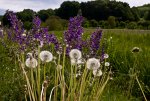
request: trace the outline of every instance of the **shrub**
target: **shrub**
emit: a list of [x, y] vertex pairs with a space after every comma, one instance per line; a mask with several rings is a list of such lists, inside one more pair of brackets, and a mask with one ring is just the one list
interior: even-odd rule
[[55, 30], [62, 30], [63, 29], [62, 20], [58, 17], [56, 16], [52, 16], [48, 18], [45, 23], [44, 26], [47, 26], [50, 31]]

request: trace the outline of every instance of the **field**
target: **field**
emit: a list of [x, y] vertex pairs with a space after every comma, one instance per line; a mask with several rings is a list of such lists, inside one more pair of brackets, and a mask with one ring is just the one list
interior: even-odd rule
[[[109, 54], [109, 57], [107, 61], [109, 60], [112, 73], [112, 75], [105, 88], [103, 93], [102, 94], [101, 101], [142, 101], [147, 99], [147, 101], [150, 100], [150, 80], [150, 61], [150, 46], [149, 48], [150, 40], [150, 31], [148, 30], [136, 30], [116, 29], [104, 29], [103, 32], [102, 41], [100, 42], [106, 42], [105, 46], [107, 47], [105, 51]], [[12, 52], [6, 48], [1, 44], [0, 45], [0, 62], [1, 60], [0, 67], [0, 97], [1, 101], [19, 101], [24, 100], [24, 86], [24, 82], [20, 68], [18, 68], [18, 65], [15, 60], [13, 52]], [[96, 29], [84, 29], [84, 35], [83, 35], [85, 39], [89, 37], [89, 35]], [[59, 38], [63, 36], [63, 31], [53, 31], [56, 35]], [[137, 53], [133, 53], [130, 51], [134, 48], [132, 47], [139, 47], [140, 49], [141, 50]], [[47, 90], [48, 94], [49, 95], [51, 88], [52, 90], [52, 85], [50, 85]], [[51, 79], [55, 76], [51, 75], [50, 77]], [[134, 71], [132, 71], [133, 69], [134, 67]]]
[[9, 28], [3, 28], [0, 32], [0, 62], [0, 100], [5, 101], [146, 101], [150, 100], [150, 80], [150, 68], [149, 70], [150, 63], [150, 49], [149, 45], [150, 31], [148, 30], [138, 30], [116, 29], [85, 29], [82, 27], [83, 17], [79, 15], [69, 20], [68, 28], [64, 31], [55, 31], [49, 32], [47, 28], [43, 28], [41, 25], [41, 21], [38, 17], [34, 17], [33, 22], [32, 29], [27, 31], [23, 29], [23, 23], [17, 19], [16, 15], [12, 12], [8, 12], [9, 20], [12, 26]]

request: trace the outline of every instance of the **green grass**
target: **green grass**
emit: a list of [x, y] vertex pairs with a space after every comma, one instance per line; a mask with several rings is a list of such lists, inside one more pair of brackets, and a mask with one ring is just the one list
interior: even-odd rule
[[[102, 96], [102, 101], [140, 101], [144, 100], [141, 90], [138, 84], [132, 75], [132, 74], [137, 73], [138, 78], [145, 94], [148, 100], [150, 100], [149, 96], [150, 92], [150, 62], [150, 31], [148, 30], [137, 30], [115, 29], [111, 29], [105, 30], [104, 28], [103, 33], [103, 38], [102, 42], [105, 42], [105, 52], [109, 54], [109, 58], [108, 61], [110, 62], [112, 71], [114, 72], [113, 75], [113, 79], [108, 82], [108, 84], [104, 90], [104, 92]], [[1, 59], [0, 68], [0, 99], [3, 101], [20, 101], [24, 99], [23, 92], [24, 94], [24, 85], [21, 85], [25, 82], [22, 79], [22, 74], [19, 68], [15, 64], [13, 54], [11, 53], [1, 45], [0, 46], [0, 61]], [[85, 29], [84, 35], [83, 36], [85, 40], [95, 29]], [[133, 47], [138, 47], [142, 50], [138, 53], [134, 55], [131, 51]], [[59, 38], [64, 36], [63, 35], [63, 31], [54, 31], [54, 32]], [[54, 83], [52, 83], [50, 87], [48, 89], [48, 96], [50, 92], [50, 91], [53, 87]], [[49, 72], [46, 73], [49, 73], [54, 70], [53, 69], [55, 68], [51, 68]], [[134, 67], [134, 73], [130, 72]], [[54, 78], [55, 73], [50, 73], [53, 74], [54, 75], [50, 78]], [[128, 99], [128, 95], [130, 95], [130, 99]], [[129, 92], [129, 86], [131, 90]], [[68, 64], [67, 61], [66, 64]]]

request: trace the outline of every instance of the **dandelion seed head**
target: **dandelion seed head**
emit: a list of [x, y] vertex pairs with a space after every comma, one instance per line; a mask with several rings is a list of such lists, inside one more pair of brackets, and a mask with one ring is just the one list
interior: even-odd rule
[[100, 67], [100, 63], [98, 59], [94, 58], [91, 58], [87, 60], [86, 64], [87, 68], [91, 70], [91, 69], [96, 70]]
[[33, 58], [33, 54], [29, 52], [28, 54], [27, 52], [27, 57], [29, 58]]
[[62, 69], [62, 65], [57, 65], [57, 70], [61, 70]]
[[41, 60], [41, 61], [48, 62], [52, 61], [53, 57], [52, 53], [48, 51], [41, 51], [40, 55], [39, 56]]
[[133, 53], [137, 53], [141, 50], [140, 49], [139, 47], [135, 47], [130, 51]]
[[110, 64], [109, 62], [105, 62], [105, 66], [107, 67], [111, 65]]
[[93, 70], [93, 75], [96, 76], [101, 76], [102, 75], [102, 71], [100, 70]]
[[72, 49], [69, 54], [70, 58], [73, 59], [80, 59], [82, 56], [81, 51], [77, 49]]
[[109, 55], [108, 54], [104, 54], [104, 59], [110, 58], [109, 57]]
[[37, 67], [38, 64], [36, 59], [34, 58], [30, 59], [32, 58], [27, 58], [25, 62], [25, 65], [28, 67], [33, 68]]

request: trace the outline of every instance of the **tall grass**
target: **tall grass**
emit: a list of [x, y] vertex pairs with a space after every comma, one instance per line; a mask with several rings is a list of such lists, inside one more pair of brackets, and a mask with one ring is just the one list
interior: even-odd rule
[[[103, 30], [103, 38], [102, 42], [105, 42], [105, 50], [109, 55], [108, 61], [110, 62], [111, 70], [111, 76], [109, 71], [104, 72], [102, 77], [98, 78], [94, 78], [91, 71], [88, 71], [85, 66], [82, 66], [82, 76], [76, 78], [75, 75], [77, 71], [76, 66], [71, 66], [69, 58], [65, 57], [65, 53], [61, 54], [57, 54], [54, 50], [53, 54], [57, 57], [57, 61], [45, 64], [38, 60], [38, 63], [42, 63], [38, 66], [39, 68], [32, 71], [28, 68], [24, 68], [27, 73], [27, 77], [31, 85], [27, 85], [27, 90], [25, 89], [24, 85], [26, 85], [26, 78], [24, 82], [24, 75], [20, 67], [17, 62], [17, 57], [13, 57], [16, 55], [12, 53], [5, 48], [0, 47], [1, 53], [0, 57], [1, 61], [0, 76], [1, 81], [0, 86], [0, 98], [3, 101], [12, 100], [16, 101], [35, 99], [35, 101], [40, 98], [42, 89], [41, 87], [45, 80], [47, 80], [48, 86], [45, 86], [47, 90], [43, 91], [45, 95], [45, 99], [53, 101], [59, 101], [57, 100], [66, 101], [95, 101], [99, 100], [106, 101], [122, 101], [120, 100], [127, 101], [140, 101], [145, 99], [150, 100], [149, 96], [150, 92], [150, 80], [149, 82], [150, 77], [149, 72], [150, 74], [150, 49], [149, 45], [150, 41], [150, 31], [136, 30]], [[93, 29], [86, 29], [84, 33], [85, 33], [83, 37], [86, 38], [93, 32]], [[131, 52], [132, 48], [136, 46], [142, 50], [139, 53], [135, 54]], [[61, 37], [63, 37], [63, 32], [60, 31], [56, 32], [54, 31], [61, 41]], [[58, 65], [62, 65], [62, 70], [57, 70], [56, 68]], [[21, 61], [23, 62], [25, 58], [25, 53], [22, 58], [20, 57]], [[31, 90], [30, 93], [26, 91]], [[39, 53], [40, 51], [43, 49], [39, 49]], [[56, 66], [55, 62], [58, 64]], [[31, 75], [32, 81], [30, 78]]]

